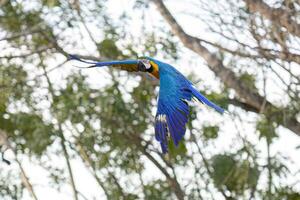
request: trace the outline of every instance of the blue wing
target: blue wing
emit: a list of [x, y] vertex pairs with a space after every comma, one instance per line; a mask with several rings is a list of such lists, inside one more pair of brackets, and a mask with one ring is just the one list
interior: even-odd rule
[[123, 70], [129, 71], [131, 72], [135, 71], [136, 73], [138, 70], [138, 65], [137, 67], [138, 61], [136, 60], [129, 60], [111, 61], [102, 61], [104, 62], [88, 61], [84, 60], [75, 55], [69, 55], [70, 59], [71, 60], [75, 60], [91, 65], [87, 68], [92, 67], [96, 67], [111, 66], [115, 67], [120, 68]]
[[168, 151], [168, 138], [171, 137], [175, 145], [177, 146], [179, 142], [183, 137], [185, 133], [186, 129], [186, 124], [188, 121], [189, 111], [189, 107], [187, 101], [191, 100], [194, 95], [197, 99], [201, 102], [213, 108], [219, 112], [223, 114], [224, 110], [218, 106], [207, 99], [207, 98], [194, 88], [193, 84], [189, 81], [179, 72], [174, 68], [169, 65], [165, 65], [164, 63], [159, 63], [161, 64], [160, 69], [160, 87], [157, 113], [155, 119], [155, 135], [156, 139], [160, 142], [163, 154]]
[[178, 80], [182, 77], [178, 76], [174, 76], [174, 74], [164, 73], [160, 73], [160, 87], [158, 104], [158, 108], [155, 120], [155, 135], [156, 139], [160, 142], [163, 153], [166, 153], [168, 148], [168, 138], [170, 135], [176, 146], [185, 134], [186, 128], [185, 126], [188, 121], [189, 107], [186, 101], [190, 101], [192, 96], [191, 92], [187, 87], [187, 80]]

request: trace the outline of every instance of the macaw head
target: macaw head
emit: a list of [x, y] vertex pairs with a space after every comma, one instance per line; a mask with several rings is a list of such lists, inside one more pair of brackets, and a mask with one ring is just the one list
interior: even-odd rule
[[147, 72], [154, 76], [155, 77], [159, 79], [159, 69], [157, 64], [153, 61], [147, 58], [143, 58], [139, 60], [138, 61], [137, 67], [139, 71], [143, 72]]
[[138, 66], [137, 66], [139, 71], [146, 72], [150, 70], [151, 70], [152, 65], [151, 64], [149, 60], [145, 59], [142, 59], [138, 60]]

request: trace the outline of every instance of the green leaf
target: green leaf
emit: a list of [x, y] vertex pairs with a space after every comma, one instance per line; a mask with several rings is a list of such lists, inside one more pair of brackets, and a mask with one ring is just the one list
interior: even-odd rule
[[17, 149], [23, 152], [29, 150], [29, 152], [38, 156], [42, 155], [42, 153], [46, 150], [48, 146], [52, 144], [54, 137], [51, 136], [56, 134], [54, 129], [53, 129], [52, 125], [46, 124], [40, 116], [34, 114], [22, 113], [18, 113], [16, 114], [7, 114], [9, 118], [0, 118], [0, 120], [4, 122], [0, 124], [0, 129], [5, 130], [9, 137], [13, 138], [13, 142], [17, 145]]
[[242, 73], [244, 74], [240, 74], [239, 78], [247, 87], [253, 91], [257, 91], [256, 84], [255, 86], [256, 80], [255, 76], [248, 73]]
[[277, 137], [276, 130], [277, 125], [272, 122], [268, 120], [264, 117], [263, 117], [257, 122], [256, 129], [258, 130], [259, 134], [259, 138], [265, 138], [269, 143], [271, 142], [273, 138]]
[[188, 156], [186, 155], [187, 151], [184, 140], [180, 141], [177, 147], [175, 146], [174, 142], [170, 139], [168, 142], [168, 147], [169, 153], [168, 151], [169, 156], [169, 160], [170, 159], [172, 163], [178, 163], [182, 165], [184, 164], [187, 159]]
[[42, 0], [43, 5], [45, 5], [49, 7], [50, 8], [57, 7], [61, 5], [60, 1], [58, 0]]
[[204, 139], [208, 141], [208, 140], [212, 139], [216, 139], [218, 137], [219, 127], [217, 126], [204, 126], [202, 130], [203, 130], [203, 135]]
[[116, 42], [112, 39], [105, 39], [103, 40], [98, 45], [98, 49], [101, 55], [102, 56], [108, 58], [115, 59], [119, 58], [122, 54], [121, 52], [115, 43]]
[[215, 186], [219, 188], [225, 188], [231, 192], [233, 192], [236, 194], [242, 194], [247, 189], [256, 187], [259, 177], [260, 173], [257, 166], [251, 166], [251, 163], [247, 160], [236, 160], [233, 155], [218, 154], [214, 156], [211, 160], [213, 169], [212, 177], [214, 181]]

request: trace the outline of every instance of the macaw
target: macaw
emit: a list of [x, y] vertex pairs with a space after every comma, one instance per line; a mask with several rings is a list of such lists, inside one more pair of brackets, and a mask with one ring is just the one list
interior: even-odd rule
[[160, 86], [157, 112], [155, 118], [155, 138], [160, 143], [163, 154], [168, 153], [168, 139], [171, 138], [176, 146], [183, 137], [186, 131], [186, 123], [188, 122], [189, 108], [188, 102], [194, 97], [204, 104], [214, 109], [223, 115], [224, 109], [210, 101], [195, 88], [195, 86], [171, 65], [160, 61], [150, 57], [146, 57], [136, 60], [107, 61], [103, 62], [86, 61], [74, 55], [70, 55], [70, 60], [75, 60], [89, 64], [88, 68], [108, 66], [116, 67], [131, 72], [146, 72], [160, 80]]

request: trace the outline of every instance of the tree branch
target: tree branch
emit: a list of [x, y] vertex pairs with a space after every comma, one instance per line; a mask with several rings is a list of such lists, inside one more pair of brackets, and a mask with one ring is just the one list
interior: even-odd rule
[[[210, 166], [209, 162], [204, 155], [204, 154], [201, 149], [198, 143], [194, 133], [192, 133], [191, 136], [192, 141], [193, 141], [196, 146], [199, 153], [203, 162], [205, 168], [209, 176], [212, 177], [213, 172], [212, 171], [210, 168]], [[218, 188], [219, 192], [223, 195], [226, 200], [233, 200], [233, 198], [232, 197], [227, 195], [225, 190], [222, 188]], [[193, 131], [191, 130], [190, 130], [191, 132]]]
[[254, 48], [251, 49], [256, 49], [259, 51], [264, 53], [264, 55], [256, 55], [244, 52], [237, 50], [233, 50], [229, 48], [223, 46], [219, 44], [214, 43], [199, 39], [199, 41], [201, 41], [217, 48], [222, 51], [228, 52], [229, 53], [233, 55], [238, 55], [236, 56], [242, 57], [256, 59], [266, 58], [271, 60], [280, 59], [289, 62], [294, 62], [298, 64], [300, 64], [300, 56], [299, 54], [295, 54], [288, 51], [278, 51], [264, 48], [260, 47]]
[[298, 37], [300, 37], [300, 25], [296, 21], [292, 19], [293, 17], [290, 12], [281, 8], [273, 8], [271, 7], [263, 1], [261, 0], [244, 0], [248, 7], [251, 12], [258, 12], [264, 17], [268, 19], [274, 23], [280, 25], [284, 27], [292, 34]]
[[172, 177], [165, 167], [160, 164], [157, 159], [156, 159], [147, 151], [147, 147], [142, 145], [141, 146], [142, 139], [138, 136], [134, 134], [129, 134], [128, 137], [129, 140], [137, 145], [143, 154], [144, 155], [163, 173], [168, 181], [169, 184], [176, 196], [178, 200], [183, 200], [185, 195], [183, 190], [182, 190], [180, 185], [177, 180], [176, 177]]
[[79, 155], [84, 162], [88, 170], [92, 175], [95, 179], [96, 181], [104, 192], [107, 199], [109, 196], [109, 192], [108, 194], [107, 188], [106, 188], [104, 183], [97, 174], [97, 171], [94, 165], [93, 166], [93, 162], [90, 157], [84, 149], [84, 148], [81, 144], [78, 138], [76, 138], [76, 145], [77, 149], [76, 150]]
[[246, 103], [239, 100], [239, 99], [233, 98], [235, 99], [229, 99], [228, 100], [227, 99], [228, 103], [241, 108], [247, 111], [254, 112], [258, 113], [260, 111], [257, 108], [253, 107], [250, 105]]
[[16, 152], [9, 143], [6, 132], [2, 130], [0, 130], [0, 146], [5, 145], [7, 149], [10, 149], [14, 154], [15, 160], [21, 172], [21, 180], [25, 187], [28, 191], [31, 196], [34, 200], [38, 200], [37, 196], [29, 179], [21, 163], [17, 157], [17, 153]]
[[160, 163], [148, 152], [144, 148], [143, 153], [160, 171], [166, 176], [166, 177], [169, 182], [170, 185], [176, 196], [179, 200], [183, 200], [184, 198], [184, 194], [179, 184], [176, 179], [172, 178], [165, 168], [164, 167], [160, 165]]
[[[67, 150], [65, 142], [67, 142], [66, 141], [65, 137], [63, 133], [62, 124], [59, 122], [58, 121], [59, 136], [61, 140], [61, 145], [65, 159], [67, 166], [68, 171], [70, 178], [71, 187], [73, 191], [73, 195], [75, 200], [78, 200], [78, 192], [76, 188], [74, 179], [73, 172], [71, 166], [69, 155]], [[46, 70], [45, 66], [42, 64], [43, 69], [44, 71], [44, 75], [47, 81], [49, 89], [51, 95], [53, 99], [55, 95], [54, 90], [52, 86], [52, 84]]]

